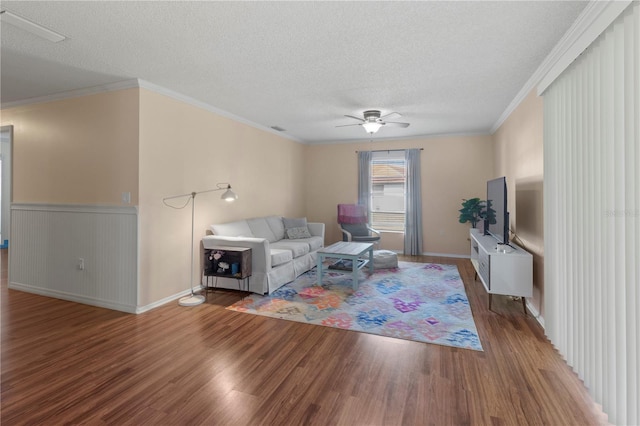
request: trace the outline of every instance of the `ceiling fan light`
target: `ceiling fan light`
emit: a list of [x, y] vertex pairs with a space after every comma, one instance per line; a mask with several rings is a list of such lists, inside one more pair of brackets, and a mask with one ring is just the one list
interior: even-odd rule
[[382, 125], [380, 123], [376, 122], [366, 122], [361, 125], [365, 128], [366, 132], [371, 134], [375, 133], [379, 130]]

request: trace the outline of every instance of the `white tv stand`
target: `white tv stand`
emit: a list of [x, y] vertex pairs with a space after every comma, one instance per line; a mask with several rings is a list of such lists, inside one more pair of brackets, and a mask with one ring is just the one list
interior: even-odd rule
[[489, 295], [489, 310], [491, 310], [492, 294], [516, 296], [522, 297], [523, 309], [526, 315], [525, 297], [532, 297], [533, 279], [532, 255], [516, 245], [512, 243], [503, 250], [498, 248], [497, 240], [492, 235], [484, 235], [471, 229], [470, 233], [471, 247], [471, 261], [476, 271], [476, 274], [480, 279]]

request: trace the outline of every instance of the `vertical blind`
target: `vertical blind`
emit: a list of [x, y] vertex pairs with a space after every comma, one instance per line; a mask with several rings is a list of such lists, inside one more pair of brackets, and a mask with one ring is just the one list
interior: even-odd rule
[[640, 424], [640, 290], [640, 86], [640, 3], [632, 3], [567, 70], [556, 79], [544, 94], [544, 135], [545, 333], [579, 376], [614, 424]]

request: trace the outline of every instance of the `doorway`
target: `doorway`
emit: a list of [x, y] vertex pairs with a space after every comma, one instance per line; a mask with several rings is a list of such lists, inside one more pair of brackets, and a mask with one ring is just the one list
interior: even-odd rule
[[11, 180], [12, 176], [12, 152], [13, 126], [9, 125], [0, 127], [0, 248], [7, 248], [10, 240], [10, 210], [12, 198], [12, 184]]

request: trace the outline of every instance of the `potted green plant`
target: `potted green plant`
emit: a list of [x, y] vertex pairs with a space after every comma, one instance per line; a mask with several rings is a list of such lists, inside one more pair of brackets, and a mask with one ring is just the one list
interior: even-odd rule
[[484, 221], [485, 232], [488, 228], [488, 224], [496, 224], [496, 211], [492, 207], [492, 200], [488, 200], [484, 202], [484, 208], [481, 213], [481, 216]]
[[479, 221], [484, 220], [483, 212], [485, 204], [486, 203], [478, 198], [473, 198], [471, 199], [463, 199], [462, 207], [459, 211], [459, 223], [465, 223], [470, 222], [473, 228], [475, 229]]

